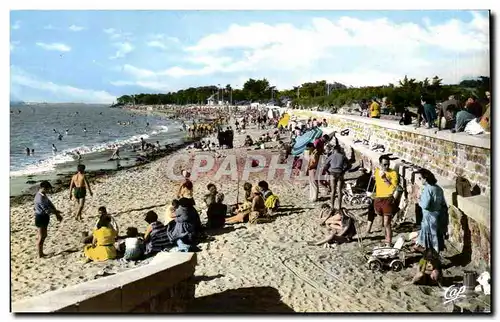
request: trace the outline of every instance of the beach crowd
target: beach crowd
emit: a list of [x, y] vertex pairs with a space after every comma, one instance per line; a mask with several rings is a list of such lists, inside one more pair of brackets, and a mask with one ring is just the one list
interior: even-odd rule
[[[272, 118], [257, 109], [252, 109], [236, 114], [223, 110], [217, 110], [215, 118], [213, 109], [200, 108], [179, 108], [173, 118], [183, 119], [183, 126], [191, 138], [199, 138], [216, 134], [217, 144], [206, 139], [200, 139], [190, 148], [203, 151], [234, 148], [233, 140], [235, 132], [243, 135], [250, 126], [269, 131], [256, 139], [246, 134], [244, 142], [245, 147], [256, 149], [266, 149], [267, 143], [276, 141], [282, 163], [294, 155], [293, 170], [299, 171], [305, 167], [309, 180], [309, 200], [314, 203], [319, 201], [319, 187], [325, 187], [330, 202], [322, 206], [325, 210], [320, 225], [328, 227], [329, 234], [315, 245], [350, 242], [358, 235], [366, 236], [372, 233], [372, 226], [376, 218], [380, 217], [385, 237], [385, 247], [392, 247], [392, 219], [399, 210], [398, 205], [402, 192], [398, 172], [391, 168], [388, 155], [380, 155], [378, 169], [365, 169], [362, 163], [356, 162], [353, 151], [349, 157], [345, 147], [340, 146], [336, 131], [329, 135], [322, 133], [321, 129], [328, 127], [328, 121], [315, 119], [299, 120], [285, 113]], [[244, 193], [243, 200], [230, 204], [225, 203], [224, 194], [214, 183], [207, 184], [205, 196], [200, 200], [194, 200], [193, 191], [198, 188], [191, 178], [191, 173], [186, 169], [182, 171], [183, 179], [176, 194], [168, 204], [163, 214], [149, 211], [143, 215], [148, 228], [140, 233], [136, 227], [127, 227], [124, 233], [105, 206], [98, 207], [98, 219], [91, 233], [82, 233], [83, 254], [86, 261], [102, 261], [118, 259], [138, 261], [162, 252], [175, 250], [184, 252], [199, 251], [197, 245], [205, 240], [210, 240], [210, 233], [227, 225], [246, 223], [253, 224], [270, 222], [280, 208], [281, 200], [271, 191], [268, 181], [244, 182], [242, 186]], [[418, 173], [425, 184], [418, 203], [423, 213], [421, 229], [414, 237], [413, 251], [423, 253], [423, 258], [416, 281], [427, 275], [436, 282], [442, 275], [438, 255], [444, 249], [448, 220], [448, 210], [443, 193], [434, 175], [426, 169], [419, 169]], [[35, 225], [38, 230], [37, 248], [39, 257], [45, 257], [43, 249], [51, 214], [58, 220], [63, 220], [61, 213], [52, 203], [47, 196], [53, 186], [44, 180], [35, 196]], [[348, 190], [354, 187], [365, 190], [371, 198], [367, 213], [368, 221], [365, 232], [358, 231], [355, 221], [342, 205]], [[87, 192], [92, 195], [91, 187], [85, 175], [85, 166], [80, 164], [70, 183], [69, 195], [79, 203], [75, 218], [80, 221]], [[470, 104], [456, 114], [457, 122], [464, 126], [462, 115], [479, 115], [479, 107], [473, 114], [466, 109], [473, 109]], [[354, 185], [347, 185], [345, 175], [350, 172], [357, 172], [361, 174]], [[381, 115], [375, 98], [371, 103], [369, 116], [375, 118]], [[434, 121], [431, 114], [425, 113], [425, 109], [430, 103], [423, 98], [424, 119], [431, 127]], [[452, 104], [448, 104], [444, 116], [447, 126], [451, 124], [446, 118]], [[234, 126], [224, 127], [232, 119]], [[326, 176], [327, 180], [319, 179], [319, 174]], [[206, 218], [206, 223], [202, 225], [202, 218]], [[206, 209], [200, 214], [200, 208]], [[349, 134], [342, 131], [341, 135]]]

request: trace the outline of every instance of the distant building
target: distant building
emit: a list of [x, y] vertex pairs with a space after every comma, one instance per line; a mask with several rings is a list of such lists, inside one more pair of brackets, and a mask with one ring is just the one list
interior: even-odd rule
[[214, 94], [210, 96], [207, 100], [207, 105], [216, 105], [217, 100], [215, 98], [216, 94]]

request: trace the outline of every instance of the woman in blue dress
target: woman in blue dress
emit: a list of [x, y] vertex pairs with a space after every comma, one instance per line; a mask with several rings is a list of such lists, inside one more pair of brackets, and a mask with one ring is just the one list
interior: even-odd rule
[[423, 215], [421, 225], [421, 229], [418, 236], [414, 250], [423, 253], [423, 258], [420, 260], [417, 274], [412, 281], [416, 282], [421, 281], [423, 277], [429, 275], [431, 279], [436, 282], [440, 279], [442, 275], [439, 258], [439, 253], [445, 249], [445, 238], [447, 233], [448, 219], [448, 210], [444, 196], [443, 189], [437, 185], [437, 181], [434, 175], [428, 170], [423, 169], [419, 171], [423, 185], [423, 190], [420, 197], [419, 204], [422, 210]]
[[432, 249], [437, 253], [441, 252], [445, 248], [444, 244], [445, 236], [447, 232], [448, 220], [448, 211], [442, 188], [437, 185], [437, 181], [434, 175], [429, 170], [423, 169], [420, 171], [421, 179], [424, 187], [420, 197], [419, 204], [422, 210], [423, 216], [421, 224], [421, 229], [416, 243], [418, 251], [423, 251], [427, 249]]

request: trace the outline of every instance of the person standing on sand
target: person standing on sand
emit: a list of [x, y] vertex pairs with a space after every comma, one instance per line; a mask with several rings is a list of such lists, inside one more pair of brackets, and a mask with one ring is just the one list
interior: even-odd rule
[[342, 195], [344, 184], [344, 173], [348, 170], [349, 166], [349, 162], [346, 156], [341, 151], [341, 147], [337, 144], [333, 149], [333, 153], [326, 159], [325, 163], [325, 167], [330, 176], [331, 200], [331, 208], [334, 213], [335, 211], [335, 202], [337, 195], [339, 200], [338, 205], [339, 212], [342, 207]]
[[85, 202], [86, 193], [88, 188], [88, 190], [91, 196], [93, 195], [88, 181], [85, 175], [85, 165], [79, 164], [77, 167], [77, 173], [72, 177], [70, 185], [70, 199], [71, 201], [73, 196], [72, 193], [74, 189], [74, 196], [78, 204], [78, 210], [75, 218], [77, 221], [82, 219], [82, 213]]
[[121, 160], [119, 152], [120, 153], [119, 145], [117, 145], [116, 144], [115, 149], [111, 157], [111, 160], [117, 159], [119, 160], [120, 158]]
[[317, 177], [317, 168], [319, 161], [320, 156], [320, 152], [316, 149], [312, 143], [308, 143], [309, 154], [308, 161], [307, 169], [309, 178], [309, 200], [312, 202], [316, 202], [318, 198], [319, 190], [318, 182]]
[[[382, 169], [376, 169], [374, 173], [375, 181], [375, 194], [373, 203], [375, 212], [378, 216], [383, 216], [383, 225], [385, 229], [385, 243], [390, 247], [392, 240], [391, 220], [396, 208], [394, 197], [394, 193], [398, 186], [398, 182], [399, 178], [398, 173], [394, 170], [389, 168], [390, 164], [390, 160], [387, 155], [383, 155], [378, 159]], [[369, 216], [367, 230], [367, 234], [370, 234], [374, 219]]]
[[49, 193], [53, 186], [47, 181], [41, 181], [39, 190], [36, 194], [34, 200], [35, 224], [38, 230], [37, 235], [37, 246], [39, 259], [46, 256], [43, 252], [43, 248], [44, 242], [47, 236], [47, 228], [49, 224], [51, 214], [54, 214], [59, 222], [62, 220], [61, 212], [55, 208], [55, 207], [47, 196], [46, 194]]

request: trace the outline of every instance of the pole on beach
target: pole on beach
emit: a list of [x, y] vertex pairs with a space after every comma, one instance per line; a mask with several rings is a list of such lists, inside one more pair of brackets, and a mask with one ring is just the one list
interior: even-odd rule
[[[238, 167], [238, 162], [236, 162], [237, 178], [237, 190], [236, 203], [237, 208], [239, 203], [240, 180], [240, 175]], [[246, 160], [246, 159], [247, 158], [243, 159]], [[244, 169], [243, 170], [244, 172]]]

